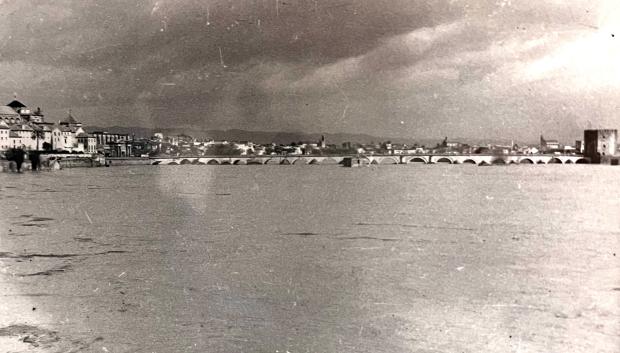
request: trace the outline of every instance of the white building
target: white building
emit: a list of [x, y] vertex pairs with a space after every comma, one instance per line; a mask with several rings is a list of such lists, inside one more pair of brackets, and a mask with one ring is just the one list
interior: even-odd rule
[[83, 149], [79, 148], [78, 144], [78, 140], [77, 136], [86, 132], [80, 127], [73, 127], [58, 125], [59, 124], [53, 126], [52, 133], [52, 142], [51, 140], [52, 149], [58, 151], [83, 152]]
[[20, 147], [26, 150], [36, 150], [37, 148], [36, 136], [34, 134], [34, 129], [30, 125], [24, 124], [17, 124], [10, 127], [13, 132], [19, 137], [19, 142], [16, 138], [14, 141], [14, 147], [18, 149]]
[[234, 143], [234, 147], [239, 150], [241, 151], [241, 155], [246, 155], [254, 153], [254, 144], [251, 142], [237, 142], [239, 143]]
[[4, 151], [10, 149], [12, 146], [12, 142], [10, 136], [10, 128], [4, 121], [0, 121], [0, 151]]
[[77, 150], [84, 153], [88, 153], [93, 154], [97, 153], [97, 141], [95, 136], [83, 132], [76, 135], [77, 145]]
[[78, 135], [85, 133], [80, 122], [76, 121], [70, 112], [66, 119], [53, 125], [44, 121], [44, 116], [39, 108], [32, 110], [19, 101], [15, 100], [4, 106], [0, 106], [0, 151], [5, 151], [12, 148], [21, 148], [27, 150], [41, 150], [49, 148], [59, 151], [80, 152], [92, 150], [89, 138], [84, 136], [78, 140]]

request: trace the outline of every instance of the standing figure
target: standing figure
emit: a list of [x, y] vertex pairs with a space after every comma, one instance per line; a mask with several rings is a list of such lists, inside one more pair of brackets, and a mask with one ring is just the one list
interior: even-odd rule
[[25, 151], [21, 148], [12, 148], [8, 154], [7, 155], [7, 159], [10, 161], [14, 161], [16, 165], [17, 172], [21, 174], [21, 167], [24, 161]]
[[28, 155], [29, 158], [31, 163], [31, 170], [34, 171], [40, 170], [40, 153], [37, 151], [31, 151]]

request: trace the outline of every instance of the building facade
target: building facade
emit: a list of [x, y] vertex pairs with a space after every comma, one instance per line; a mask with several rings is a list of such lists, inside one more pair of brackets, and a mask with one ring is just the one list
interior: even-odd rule
[[0, 121], [0, 151], [4, 151], [10, 149], [12, 144], [12, 141], [10, 137], [10, 128], [4, 121]]
[[128, 134], [111, 133], [103, 131], [96, 131], [91, 134], [95, 139], [97, 147], [97, 151], [109, 157], [127, 157], [132, 156], [132, 142]]
[[91, 135], [84, 132], [79, 134], [76, 137], [77, 141], [78, 149], [85, 153], [88, 153], [93, 154], [97, 153], [97, 145], [96, 138], [92, 135]]
[[11, 148], [22, 148], [28, 150], [37, 150], [37, 145], [36, 137], [34, 134], [34, 129], [30, 125], [26, 124], [15, 124], [10, 127], [10, 130], [13, 136], [13, 143]]
[[585, 145], [583, 141], [581, 140], [576, 140], [575, 143], [575, 148], [577, 153], [583, 154], [585, 150]]
[[546, 140], [541, 134], [540, 139], [540, 150], [544, 153], [552, 153], [561, 149], [559, 140]]

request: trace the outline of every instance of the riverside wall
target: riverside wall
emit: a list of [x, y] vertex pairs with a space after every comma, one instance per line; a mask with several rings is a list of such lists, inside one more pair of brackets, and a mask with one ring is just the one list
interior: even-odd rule
[[[40, 170], [55, 170], [67, 168], [96, 167], [102, 166], [105, 164], [105, 160], [97, 156], [87, 155], [63, 154], [41, 154], [39, 157]], [[0, 158], [0, 172], [9, 172], [17, 170], [15, 162]], [[27, 157], [23, 162], [21, 170], [26, 171], [32, 170], [31, 160]]]
[[117, 157], [107, 157], [105, 160], [105, 164], [108, 166], [116, 166], [139, 165], [149, 165], [153, 163], [149, 158], [133, 157], [123, 157], [125, 158]]

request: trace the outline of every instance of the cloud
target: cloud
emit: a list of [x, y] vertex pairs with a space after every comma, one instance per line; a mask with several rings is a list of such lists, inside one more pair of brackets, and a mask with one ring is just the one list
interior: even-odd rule
[[174, 0], [141, 1], [109, 0], [11, 0], [0, 3], [0, 75], [0, 95], [11, 98], [15, 90], [26, 103], [44, 107], [51, 115], [60, 114], [71, 108], [89, 124], [246, 128], [265, 130], [350, 131], [409, 136], [429, 135], [500, 136], [511, 126], [524, 138], [545, 129], [560, 129], [559, 135], [572, 136], [577, 130], [547, 123], [559, 114], [581, 122], [590, 120], [612, 125], [618, 123], [613, 116], [618, 94], [618, 36], [610, 37], [619, 19], [614, 1], [479, 1], [346, 0], [338, 1], [297, 0], [273, 2]]
[[570, 41], [554, 51], [539, 59], [526, 63], [517, 74], [521, 76], [528, 81], [542, 80], [552, 78], [562, 79], [566, 85], [581, 89], [599, 89], [605, 86], [620, 88], [620, 69], [617, 64], [620, 60], [620, 43], [608, 32], [584, 33], [574, 40]]
[[462, 31], [464, 27], [462, 22], [455, 22], [431, 27], [420, 28], [407, 33], [388, 38], [379, 43], [377, 47], [360, 56], [346, 58], [317, 68], [294, 84], [297, 87], [305, 87], [325, 85], [331, 85], [335, 83], [359, 78], [366, 75], [372, 75], [409, 66], [424, 58], [424, 54], [450, 37]]

